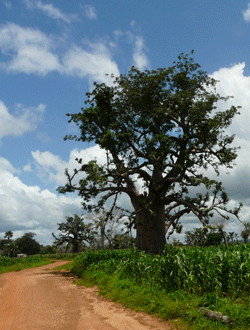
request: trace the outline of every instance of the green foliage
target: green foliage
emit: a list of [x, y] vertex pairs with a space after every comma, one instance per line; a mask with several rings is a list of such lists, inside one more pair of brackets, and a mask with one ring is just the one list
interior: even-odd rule
[[3, 237], [9, 240], [13, 237], [13, 232], [11, 231], [7, 231], [6, 233], [5, 231], [5, 236]]
[[31, 255], [21, 259], [17, 258], [3, 257], [0, 256], [0, 274], [3, 273], [13, 271], [18, 271], [26, 268], [37, 267], [43, 265], [48, 264], [52, 262], [53, 261], [49, 260], [43, 256], [35, 255]]
[[180, 320], [187, 322], [183, 327], [195, 330], [229, 329], [229, 326], [217, 321], [207, 319], [199, 311], [199, 307], [204, 307], [223, 314], [231, 318], [236, 329], [244, 330], [250, 328], [249, 310], [250, 306], [250, 287], [249, 283], [250, 265], [250, 245], [235, 245], [212, 247], [198, 247], [178, 248], [168, 245], [162, 256], [146, 254], [135, 249], [110, 251], [106, 250], [85, 252], [74, 260], [72, 272], [83, 278], [78, 284], [90, 286], [97, 283], [101, 294], [136, 310], [155, 314], [166, 320], [177, 320], [180, 326]]
[[76, 253], [80, 251], [81, 244], [85, 241], [90, 241], [92, 236], [91, 225], [91, 224], [86, 225], [81, 217], [76, 214], [75, 213], [73, 217], [66, 217], [66, 222], [60, 223], [58, 223], [58, 230], [61, 231], [61, 232], [58, 239], [52, 232], [52, 234], [55, 239], [54, 245], [59, 246], [65, 244], [67, 245], [67, 250], [71, 245], [72, 249], [72, 253]]
[[243, 223], [244, 225], [244, 227], [241, 232], [241, 236], [246, 244], [248, 241], [248, 239], [250, 235], [250, 223], [248, 222]]
[[131, 248], [134, 244], [135, 246], [136, 240], [132, 237], [131, 237], [126, 234], [116, 234], [112, 240], [112, 245], [114, 249], [122, 249]]
[[34, 238], [36, 234], [31, 232], [28, 233], [26, 233], [21, 237], [16, 239], [15, 242], [16, 248], [18, 252], [19, 253], [23, 253], [29, 255], [39, 254], [41, 246], [40, 245]]
[[[237, 156], [237, 149], [231, 145], [235, 137], [225, 134], [226, 129], [231, 123], [234, 116], [238, 114], [238, 107], [232, 106], [229, 110], [221, 111], [217, 109], [218, 101], [227, 101], [228, 97], [220, 96], [215, 88], [217, 82], [204, 71], [200, 70], [200, 65], [196, 63], [190, 55], [180, 54], [177, 62], [167, 69], [147, 70], [143, 72], [134, 67], [127, 73], [116, 77], [112, 86], [95, 83], [93, 91], [87, 94], [86, 108], [82, 108], [81, 112], [67, 115], [79, 128], [80, 132], [79, 136], [66, 136], [65, 139], [98, 144], [107, 154], [106, 164], [98, 164], [97, 159], [86, 163], [81, 159], [77, 159], [77, 167], [71, 175], [66, 168], [67, 184], [63, 187], [59, 187], [58, 191], [62, 193], [77, 191], [83, 199], [83, 206], [87, 211], [98, 210], [111, 198], [116, 198], [120, 194], [127, 194], [135, 211], [135, 222], [138, 235], [137, 245], [139, 249], [154, 253], [162, 253], [166, 242], [163, 222], [167, 221], [167, 228], [178, 228], [178, 221], [182, 216], [191, 212], [204, 225], [208, 224], [214, 210], [227, 219], [227, 211], [237, 217], [242, 205], [232, 210], [226, 208], [229, 200], [221, 182], [206, 177], [201, 170], [211, 168], [219, 175], [220, 165], [230, 169]], [[145, 194], [141, 194], [136, 183], [135, 176], [142, 180]], [[197, 187], [196, 196], [189, 194], [190, 187]], [[95, 205], [90, 203], [94, 196], [98, 201]], [[202, 187], [208, 190], [204, 194], [200, 193]], [[78, 175], [78, 184], [74, 183]]]
[[170, 293], [179, 289], [194, 294], [215, 293], [222, 296], [227, 295], [237, 297], [250, 295], [250, 245], [245, 245], [209, 247], [179, 248], [167, 245], [162, 256], [147, 254], [134, 249], [128, 250], [113, 250], [89, 251], [77, 256], [74, 260], [72, 271], [80, 276], [86, 270], [96, 271], [102, 270], [109, 274], [113, 274], [122, 278], [127, 277], [133, 279], [139, 284], [145, 281], [152, 286], [158, 286]]
[[40, 254], [56, 254], [56, 248], [54, 246], [48, 245], [46, 246], [41, 246]]

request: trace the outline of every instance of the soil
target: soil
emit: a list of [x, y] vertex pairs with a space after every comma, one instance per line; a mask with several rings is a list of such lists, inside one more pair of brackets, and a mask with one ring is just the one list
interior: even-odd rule
[[148, 314], [135, 312], [117, 303], [108, 300], [98, 295], [98, 287], [88, 288], [73, 284], [74, 277], [68, 271], [53, 271], [53, 268], [67, 263], [67, 261], [56, 261], [55, 263], [35, 268], [23, 270], [19, 272], [11, 272], [0, 275], [0, 330], [110, 330], [164, 330], [177, 329], [173, 324], [166, 322]]

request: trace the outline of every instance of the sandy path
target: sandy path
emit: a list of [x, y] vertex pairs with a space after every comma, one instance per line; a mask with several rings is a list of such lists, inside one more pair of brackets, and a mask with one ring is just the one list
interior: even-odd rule
[[43, 266], [18, 272], [5, 273], [0, 275], [0, 330], [150, 330], [169, 330], [175, 328], [169, 324], [154, 317], [142, 313], [138, 313], [124, 307], [119, 304], [109, 301], [99, 296], [97, 288], [76, 287], [73, 283], [73, 277], [66, 273], [56, 274], [51, 270], [55, 267], [67, 263], [64, 261], [57, 261], [56, 263]]

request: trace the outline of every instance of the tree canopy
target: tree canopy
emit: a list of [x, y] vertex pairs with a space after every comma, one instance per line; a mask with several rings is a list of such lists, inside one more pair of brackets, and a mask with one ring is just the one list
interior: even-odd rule
[[59, 237], [57, 237], [52, 232], [52, 236], [56, 239], [55, 240], [54, 244], [57, 246], [63, 245], [65, 242], [67, 245], [67, 247], [72, 246], [72, 252], [75, 253], [79, 252], [81, 243], [85, 241], [90, 241], [92, 236], [92, 232], [91, 229], [92, 225], [91, 224], [85, 225], [82, 218], [76, 214], [73, 215], [75, 216], [70, 217], [66, 217], [66, 222], [58, 223], [58, 230], [62, 233], [59, 233]]
[[23, 236], [21, 237], [16, 239], [15, 242], [17, 250], [18, 251], [21, 253], [26, 253], [24, 254], [31, 255], [38, 254], [40, 251], [41, 246], [40, 245], [35, 239], [36, 234], [31, 232], [21, 235]]
[[[181, 54], [171, 67], [142, 72], [133, 66], [130, 71], [115, 78], [112, 86], [95, 83], [93, 91], [87, 94], [86, 106], [79, 113], [69, 114], [69, 122], [74, 122], [79, 128], [80, 136], [67, 135], [64, 140], [74, 140], [82, 142], [94, 142], [107, 151], [107, 160], [103, 166], [95, 159], [87, 163], [80, 159], [76, 159], [77, 165], [73, 173], [65, 170], [68, 181], [66, 185], [57, 189], [62, 193], [77, 191], [83, 199], [83, 207], [89, 211], [100, 209], [111, 197], [115, 202], [120, 194], [127, 194], [134, 210], [138, 249], [153, 253], [161, 253], [166, 243], [166, 232], [171, 228], [181, 228], [179, 220], [186, 214], [192, 213], [205, 227], [215, 210], [221, 217], [228, 218], [227, 212], [237, 216], [242, 205], [232, 210], [226, 208], [229, 198], [221, 182], [206, 176], [206, 169], [211, 168], [219, 175], [220, 165], [230, 169], [237, 156], [237, 149], [231, 146], [235, 136], [226, 134], [226, 129], [231, 123], [234, 116], [239, 113], [238, 107], [232, 106], [226, 111], [217, 111], [218, 101], [227, 101], [228, 97], [219, 95], [216, 91], [216, 81], [200, 68], [190, 55]], [[92, 204], [90, 200], [99, 198], [98, 203]]]

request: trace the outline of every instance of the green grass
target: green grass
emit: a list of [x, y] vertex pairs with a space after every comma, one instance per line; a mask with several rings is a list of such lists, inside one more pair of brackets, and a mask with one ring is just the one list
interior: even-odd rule
[[101, 294], [126, 306], [138, 311], [144, 311], [170, 321], [176, 320], [185, 329], [199, 330], [204, 329], [229, 329], [230, 326], [219, 321], [208, 319], [199, 311], [199, 307], [203, 307], [213, 311], [219, 312], [233, 319], [234, 328], [238, 330], [245, 330], [250, 329], [250, 292], [249, 288], [250, 264], [250, 245], [240, 245], [238, 246], [203, 248], [193, 248], [181, 249], [168, 246], [162, 256], [145, 254], [136, 250], [105, 251], [90, 251], [77, 256], [72, 263], [72, 272], [82, 277], [78, 284], [89, 286], [98, 285]]
[[52, 269], [58, 271], [64, 270], [68, 270], [71, 271], [72, 267], [72, 262], [69, 262], [69, 263], [59, 266], [58, 266]]
[[0, 274], [3, 273], [15, 271], [19, 271], [23, 269], [37, 267], [55, 262], [54, 260], [49, 259], [42, 256], [27, 256], [26, 258], [20, 259], [18, 258], [0, 257]]

